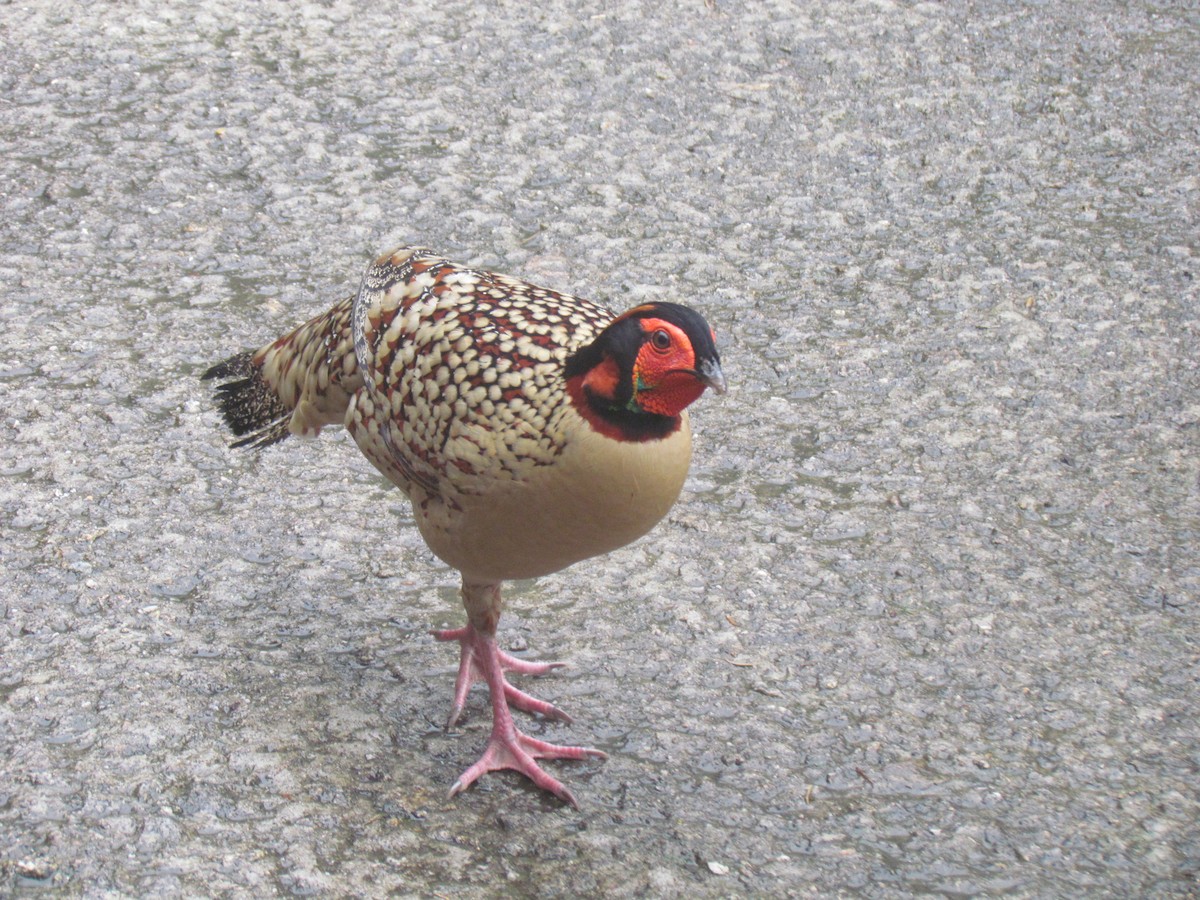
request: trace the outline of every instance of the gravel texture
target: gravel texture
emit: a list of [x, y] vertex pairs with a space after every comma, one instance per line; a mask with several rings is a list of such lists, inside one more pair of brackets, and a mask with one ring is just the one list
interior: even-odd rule
[[[1197, 285], [1200, 12], [1169, 3], [831, 2], [382, 3], [37, 3], [0, 3], [0, 893], [72, 896], [836, 896], [1194, 896], [1200, 876], [1200, 308]], [[572, 664], [534, 688], [576, 716], [574, 725], [530, 722], [532, 733], [607, 750], [608, 762], [551, 763], [584, 806], [576, 813], [510, 775], [494, 775], [452, 802], [444, 792], [481, 749], [490, 719], [482, 690], [456, 733], [443, 732], [457, 656], [426, 631], [461, 621], [455, 576], [425, 550], [404, 504], [340, 432], [254, 454], [229, 450], [201, 372], [211, 363], [272, 337], [352, 290], [372, 255], [407, 241], [622, 307], [653, 297], [697, 305], [716, 327], [732, 392], [700, 400], [693, 477], [670, 518], [639, 544], [540, 581], [509, 586], [503, 645]]]

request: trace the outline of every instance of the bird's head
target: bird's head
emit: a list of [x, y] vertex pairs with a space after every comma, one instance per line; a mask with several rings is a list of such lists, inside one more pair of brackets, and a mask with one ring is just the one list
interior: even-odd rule
[[653, 302], [636, 307], [615, 318], [592, 343], [582, 348], [567, 361], [565, 372], [571, 401], [592, 426], [608, 436], [623, 440], [652, 440], [669, 435], [679, 427], [681, 412], [709, 387], [722, 394], [727, 389], [711, 328], [700, 314], [687, 307], [669, 302]]

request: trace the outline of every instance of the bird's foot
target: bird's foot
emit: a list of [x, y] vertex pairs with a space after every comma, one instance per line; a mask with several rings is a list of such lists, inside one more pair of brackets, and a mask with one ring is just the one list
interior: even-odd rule
[[578, 804], [568, 789], [539, 766], [536, 759], [563, 759], [608, 758], [602, 751], [584, 747], [555, 745], [525, 735], [516, 729], [510, 710], [512, 706], [553, 719], [570, 721], [569, 717], [550, 704], [532, 697], [511, 686], [505, 677], [506, 672], [541, 675], [561, 665], [557, 663], [530, 663], [507, 654], [498, 648], [494, 634], [481, 632], [469, 624], [464, 628], [432, 632], [437, 639], [447, 641], [458, 640], [463, 648], [456, 687], [454, 704], [447, 727], [452, 727], [461, 712], [467, 693], [474, 682], [483, 681], [488, 684], [493, 714], [493, 727], [487, 746], [478, 761], [464, 772], [449, 790], [452, 797], [465, 790], [487, 772], [503, 769], [512, 769], [526, 776], [536, 785], [576, 808]]
[[464, 772], [450, 789], [448, 797], [452, 797], [465, 790], [485, 773], [502, 769], [512, 769], [526, 776], [538, 787], [547, 791], [577, 809], [579, 804], [569, 790], [560, 782], [545, 772], [537, 763], [536, 759], [564, 759], [579, 760], [591, 757], [605, 760], [608, 756], [602, 751], [585, 747], [555, 745], [529, 737], [512, 727], [510, 719], [508, 727], [499, 726], [495, 727], [486, 749], [478, 761]]
[[[431, 631], [432, 636], [439, 641], [458, 641], [461, 645], [461, 655], [452, 708], [446, 724], [447, 729], [453, 728], [462, 713], [469, 691], [475, 683], [486, 682], [485, 660], [481, 658], [481, 635], [469, 624], [461, 628]], [[504, 695], [510, 705], [529, 713], [568, 723], [572, 721], [571, 717], [551, 704], [536, 698], [516, 688], [502, 677]], [[560, 662], [532, 662], [515, 657], [497, 648], [493, 651], [498, 655], [501, 672], [539, 676], [566, 665]]]

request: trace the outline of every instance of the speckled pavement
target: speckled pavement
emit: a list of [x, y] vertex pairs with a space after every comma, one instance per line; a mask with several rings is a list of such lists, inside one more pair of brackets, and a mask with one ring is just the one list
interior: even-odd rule
[[[1194, 896], [1200, 867], [1200, 648], [1200, 394], [1197, 274], [1200, 15], [1163, 3], [545, 3], [53, 4], [0, 3], [0, 894], [77, 897], [192, 896], [635, 897]], [[492, 775], [452, 802], [444, 794], [486, 740], [489, 709], [479, 690], [455, 733], [443, 732], [457, 658], [427, 631], [462, 623], [455, 575], [426, 551], [405, 506], [341, 432], [253, 453], [230, 450], [201, 372], [234, 351], [255, 346], [348, 294], [374, 255], [406, 242], [623, 308], [651, 298], [694, 304], [716, 326], [730, 393], [696, 404], [693, 475], [670, 517], [637, 545], [510, 590], [500, 638], [505, 649], [572, 664], [535, 685], [575, 723], [526, 722], [534, 735], [603, 748], [608, 761], [549, 764], [581, 801], [577, 813], [511, 775]]]

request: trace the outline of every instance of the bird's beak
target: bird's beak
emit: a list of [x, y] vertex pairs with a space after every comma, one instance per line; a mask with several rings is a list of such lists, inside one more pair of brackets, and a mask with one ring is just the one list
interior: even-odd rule
[[698, 372], [701, 381], [711, 388], [718, 394], [724, 394], [727, 389], [726, 380], [719, 363], [714, 359], [706, 359], [698, 366]]

